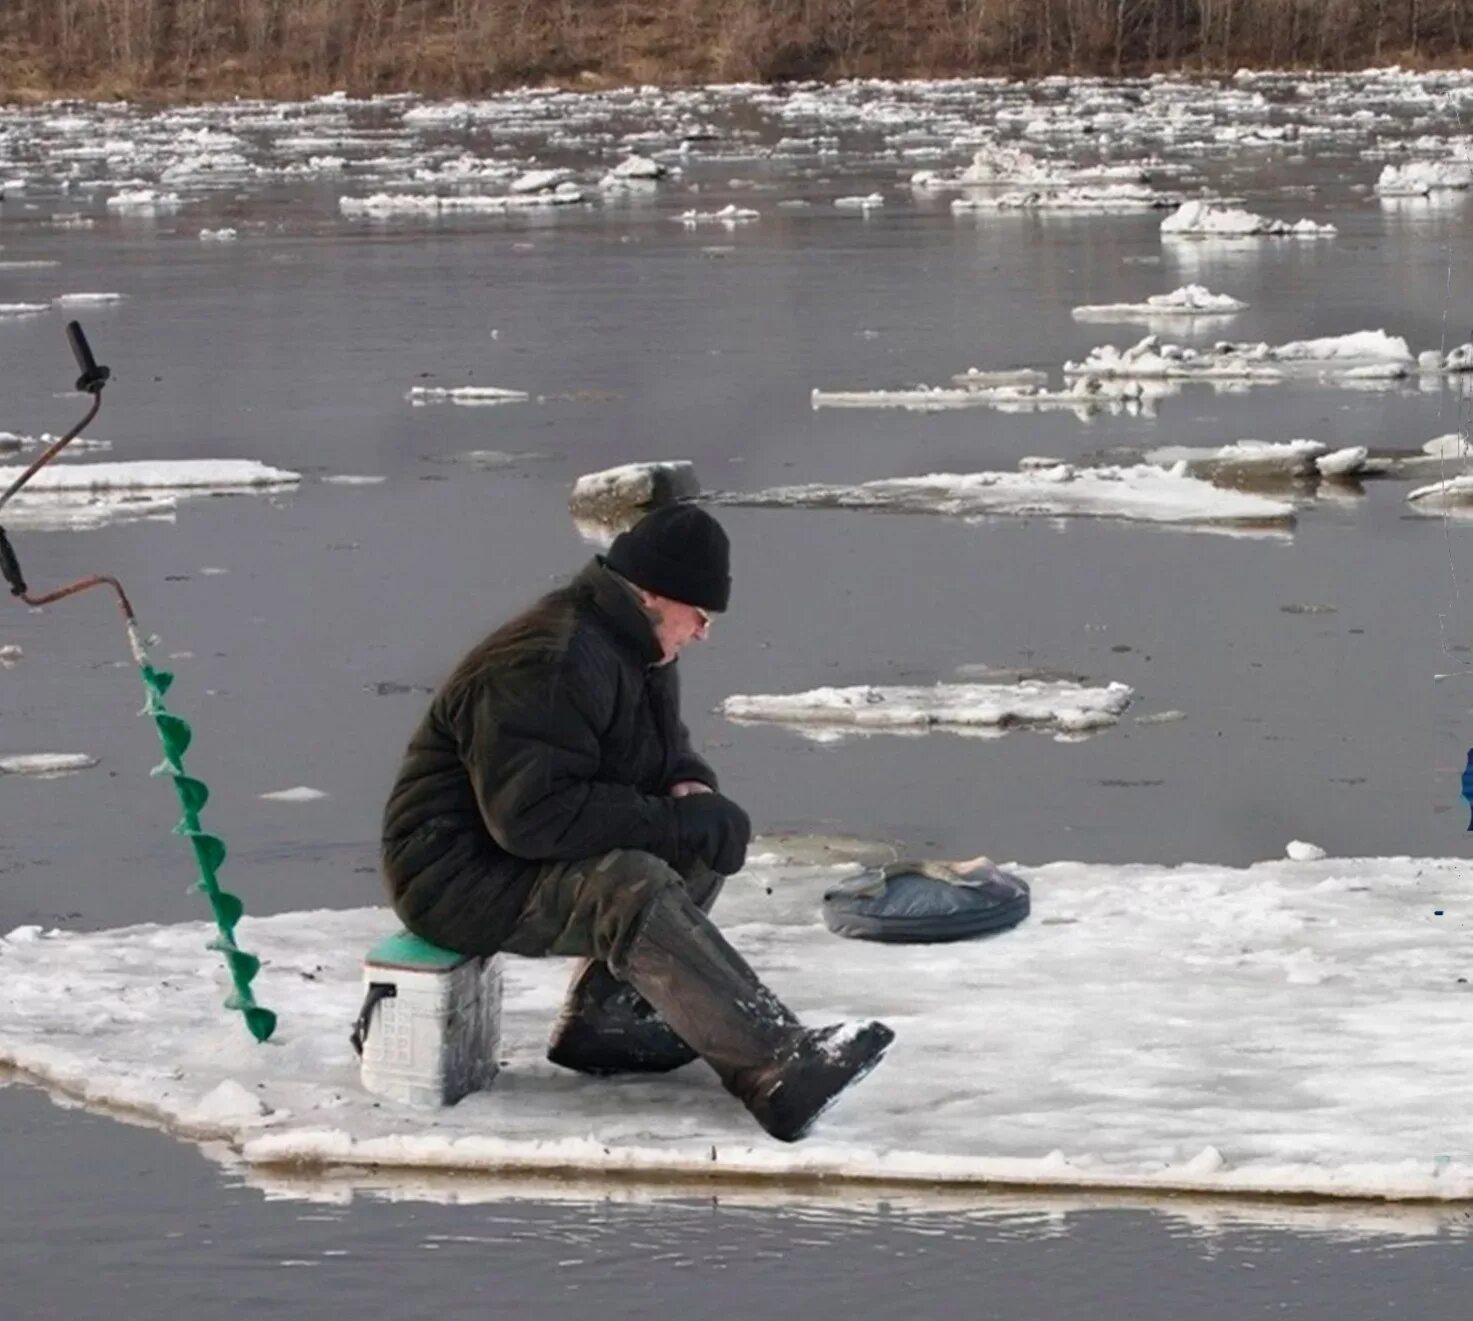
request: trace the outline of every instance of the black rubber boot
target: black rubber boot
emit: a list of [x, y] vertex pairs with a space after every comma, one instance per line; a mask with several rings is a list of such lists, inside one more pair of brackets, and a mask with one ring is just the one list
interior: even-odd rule
[[786, 1142], [798, 1141], [848, 1086], [862, 1078], [877, 1064], [895, 1034], [879, 1021], [808, 1029], [773, 995], [703, 913], [680, 891], [662, 892], [622, 957], [618, 971], [657, 1009], [666, 1022], [714, 1068], [726, 1089], [739, 1099], [769, 1135]]
[[[653, 1007], [631, 986], [617, 979], [601, 961], [583, 960], [573, 974], [560, 1014], [551, 1034], [546, 1058], [562, 1067], [598, 1077], [624, 1073], [656, 1073], [672, 1071], [696, 1060], [699, 1056], [660, 1017]], [[684, 880], [690, 899], [704, 912], [709, 912], [726, 879], [703, 865]]]

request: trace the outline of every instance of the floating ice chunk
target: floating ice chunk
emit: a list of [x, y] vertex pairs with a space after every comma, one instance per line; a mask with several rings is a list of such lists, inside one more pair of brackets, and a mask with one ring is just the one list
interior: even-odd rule
[[150, 212], [176, 209], [182, 204], [178, 194], [146, 189], [121, 190], [107, 199], [106, 205], [109, 209], [124, 212]]
[[1320, 475], [1327, 477], [1341, 477], [1350, 476], [1363, 472], [1366, 468], [1369, 457], [1368, 447], [1360, 446], [1342, 448], [1316, 458], [1315, 463]]
[[22, 317], [42, 314], [51, 310], [51, 304], [45, 303], [0, 303], [0, 317]]
[[311, 802], [328, 797], [325, 792], [309, 786], [295, 786], [285, 789], [266, 792], [259, 795], [260, 800], [293, 803]]
[[884, 199], [882, 194], [876, 193], [860, 196], [846, 196], [835, 199], [834, 204], [835, 208], [867, 211], [884, 206]]
[[60, 295], [54, 300], [56, 304], [61, 306], [80, 305], [95, 305], [111, 303], [119, 301], [124, 297], [121, 293], [113, 292], [77, 292]]
[[[53, 493], [167, 489], [205, 489], [224, 490], [292, 485], [300, 481], [299, 474], [248, 460], [165, 460], [98, 463], [54, 464], [40, 470], [27, 482], [22, 495], [32, 500]], [[4, 489], [25, 470], [20, 468], [0, 468], [0, 489]]]
[[1417, 365], [1405, 341], [1379, 330], [1281, 344], [1219, 342], [1204, 350], [1163, 342], [1154, 334], [1123, 350], [1110, 345], [1096, 347], [1083, 362], [1066, 362], [1063, 369], [1066, 376], [1083, 375], [1172, 379], [1209, 378], [1284, 379], [1286, 366], [1345, 377], [1365, 373], [1396, 378], [1407, 375]]
[[666, 177], [670, 172], [669, 167], [651, 158], [635, 154], [630, 156], [614, 167], [610, 173], [617, 179], [656, 180]]
[[629, 510], [658, 507], [697, 497], [700, 493], [700, 485], [690, 460], [633, 463], [581, 476], [576, 480], [569, 500], [570, 510], [575, 516], [595, 520]]
[[737, 224], [753, 222], [760, 218], [760, 213], [755, 210], [738, 207], [734, 202], [716, 211], [702, 211], [691, 209], [684, 211], [676, 218], [679, 222], [688, 227], [709, 223], [718, 223], [730, 227]]
[[1333, 225], [1321, 224], [1305, 219], [1293, 223], [1265, 217], [1240, 209], [1217, 206], [1198, 200], [1184, 202], [1177, 211], [1163, 220], [1161, 228], [1162, 235], [1232, 237], [1275, 236], [1310, 237], [1333, 236], [1337, 231]]
[[977, 149], [971, 164], [956, 176], [954, 183], [961, 185], [1019, 184], [1037, 187], [1056, 187], [1093, 181], [1112, 180], [1138, 184], [1148, 181], [1146, 171], [1141, 165], [1129, 162], [1083, 166], [1057, 161], [1046, 161], [1023, 149], [997, 144], [989, 144]]
[[1252, 478], [1262, 481], [1283, 480], [1313, 476], [1319, 458], [1328, 453], [1328, 447], [1321, 442], [1305, 439], [1276, 442], [1247, 439], [1217, 448], [1200, 448], [1169, 446], [1148, 450], [1143, 456], [1145, 461], [1167, 468], [1180, 465], [1189, 475], [1210, 478], [1226, 477], [1232, 480]]
[[1124, 212], [1175, 207], [1182, 203], [1182, 194], [1161, 192], [1139, 184], [1116, 184], [1112, 185], [1074, 187], [1057, 189], [1043, 188], [1009, 192], [992, 197], [972, 196], [955, 198], [951, 204], [953, 211], [990, 210], [1017, 210], [1119, 211]]
[[1424, 351], [1417, 356], [1417, 368], [1423, 375], [1456, 374], [1473, 370], [1473, 343], [1466, 343], [1444, 353], [1433, 350]]
[[1149, 295], [1144, 303], [1119, 303], [1075, 306], [1071, 313], [1079, 320], [1124, 320], [1231, 315], [1247, 307], [1246, 303], [1224, 294], [1215, 294], [1200, 284], [1188, 284], [1166, 294]]
[[988, 471], [881, 480], [853, 486], [811, 484], [717, 497], [723, 503], [784, 507], [826, 507], [923, 512], [965, 517], [989, 515], [1105, 517], [1165, 524], [1262, 528], [1285, 527], [1294, 521], [1293, 505], [1240, 491], [1224, 490], [1185, 474], [1146, 465], [1076, 469], [1068, 465], [1018, 473]]
[[1382, 196], [1424, 196], [1434, 190], [1463, 190], [1473, 186], [1473, 172], [1466, 164], [1446, 162], [1411, 162], [1404, 164], [1389, 164], [1384, 167], [1375, 186], [1375, 191]]
[[499, 387], [479, 386], [437, 387], [413, 386], [405, 396], [417, 404], [440, 402], [483, 405], [527, 402], [530, 397], [527, 392]]
[[217, 229], [200, 229], [199, 240], [206, 242], [227, 242], [234, 241], [239, 237], [236, 229], [232, 227]]
[[565, 168], [553, 168], [528, 171], [517, 178], [509, 185], [512, 194], [524, 194], [551, 191], [572, 178], [572, 171]]
[[1439, 509], [1446, 509], [1473, 505], [1473, 474], [1460, 474], [1449, 479], [1413, 489], [1405, 498], [1415, 506]]
[[322, 477], [322, 482], [328, 484], [350, 486], [383, 484], [386, 480], [386, 476], [381, 475], [333, 474]]
[[963, 388], [920, 386], [905, 390], [825, 391], [814, 389], [811, 393], [812, 408], [902, 408], [918, 411], [990, 406], [1005, 411], [1026, 411], [1060, 408], [1087, 411], [1134, 412], [1145, 403], [1145, 390], [1139, 381], [1084, 377], [1060, 391], [1050, 391], [1033, 384], [1006, 384], [987, 386], [975, 384], [976, 378], [962, 374], [954, 379], [965, 383]]
[[100, 527], [117, 522], [171, 518], [176, 508], [176, 501], [172, 497], [150, 492], [130, 491], [96, 493], [88, 491], [68, 492], [49, 492], [34, 496], [28, 494], [29, 486], [5, 506], [5, 526], [33, 529], [79, 529]]
[[1328, 855], [1326, 850], [1312, 843], [1293, 839], [1286, 847], [1286, 855], [1290, 860], [1299, 861], [1315, 861], [1325, 859]]
[[1010, 685], [941, 683], [931, 686], [822, 688], [790, 695], [734, 695], [724, 700], [718, 710], [729, 719], [841, 727], [869, 732], [909, 732], [933, 728], [962, 732], [973, 730], [995, 733], [1019, 725], [1080, 734], [1114, 725], [1133, 699], [1133, 690], [1120, 682], [1093, 688], [1070, 682], [1030, 682]]
[[493, 195], [466, 194], [462, 195], [400, 194], [379, 193], [364, 197], [343, 196], [339, 198], [339, 210], [346, 216], [385, 217], [399, 215], [437, 215], [444, 212], [478, 212], [497, 213], [516, 209], [577, 204], [585, 200], [581, 190], [569, 183], [538, 191], [519, 194]]
[[39, 753], [4, 756], [0, 758], [0, 773], [39, 778], [55, 778], [98, 765], [98, 758], [84, 754]]
[[13, 644], [0, 645], [0, 668], [11, 668], [21, 660], [23, 656], [22, 647]]

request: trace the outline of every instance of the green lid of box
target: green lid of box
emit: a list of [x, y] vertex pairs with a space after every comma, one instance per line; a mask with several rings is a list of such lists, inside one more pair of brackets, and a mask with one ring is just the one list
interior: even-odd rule
[[405, 929], [395, 934], [382, 938], [369, 951], [365, 962], [374, 965], [420, 971], [443, 972], [452, 970], [467, 961], [471, 956], [442, 948], [418, 937]]

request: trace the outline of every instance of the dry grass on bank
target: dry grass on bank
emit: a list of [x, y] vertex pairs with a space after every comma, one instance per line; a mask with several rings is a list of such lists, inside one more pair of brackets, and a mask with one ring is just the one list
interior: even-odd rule
[[1473, 51], [1473, 0], [251, 0], [0, 0], [6, 20], [0, 39], [0, 100], [26, 100], [57, 94], [194, 99], [240, 93], [285, 97], [342, 88], [357, 92], [413, 89], [429, 94], [474, 94], [521, 84], [609, 85], [616, 83], [980, 74], [1115, 73], [1158, 69], [1229, 70], [1239, 67], [1348, 68], [1387, 63], [1459, 63]]

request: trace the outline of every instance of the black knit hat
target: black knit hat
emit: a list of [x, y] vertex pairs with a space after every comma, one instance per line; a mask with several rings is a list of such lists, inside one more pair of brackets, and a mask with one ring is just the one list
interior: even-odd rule
[[712, 611], [725, 611], [730, 597], [729, 539], [719, 523], [706, 511], [694, 505], [680, 504], [657, 509], [615, 538], [605, 559], [607, 566], [635, 585], [661, 596]]

